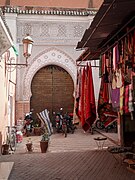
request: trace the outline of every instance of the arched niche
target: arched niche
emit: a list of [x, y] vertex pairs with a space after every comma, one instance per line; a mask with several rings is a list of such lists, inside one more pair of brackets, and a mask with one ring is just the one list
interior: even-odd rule
[[50, 48], [46, 50], [45, 50], [37, 55], [33, 60], [27, 69], [24, 77], [23, 94], [23, 100], [26, 101], [30, 101], [30, 98], [32, 94], [31, 91], [31, 82], [34, 76], [38, 70], [45, 66], [50, 65], [56, 65], [61, 67], [67, 71], [70, 75], [72, 77], [74, 84], [74, 86], [75, 88], [76, 78], [77, 69], [75, 61], [68, 55], [64, 52], [56, 48]]

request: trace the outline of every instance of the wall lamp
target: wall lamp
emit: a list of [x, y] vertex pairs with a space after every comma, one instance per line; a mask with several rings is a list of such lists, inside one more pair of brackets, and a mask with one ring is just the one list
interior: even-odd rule
[[9, 58], [8, 61], [10, 63], [6, 63], [6, 65], [11, 66], [9, 67], [14, 66], [21, 66], [19, 67], [24, 66], [28, 66], [28, 59], [31, 55], [32, 50], [33, 42], [32, 38], [28, 35], [30, 34], [27, 34], [26, 37], [24, 37], [22, 41], [23, 43], [23, 56], [26, 58], [25, 63], [13, 63], [14, 59], [15, 58]]

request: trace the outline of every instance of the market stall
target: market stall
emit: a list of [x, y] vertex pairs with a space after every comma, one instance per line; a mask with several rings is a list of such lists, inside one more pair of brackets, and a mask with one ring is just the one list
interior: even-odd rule
[[104, 0], [104, 1], [89, 28], [85, 32], [80, 43], [79, 41], [76, 49], [86, 49], [84, 53], [77, 59], [77, 64], [83, 61], [87, 61], [100, 59], [99, 74], [100, 79], [101, 77], [101, 86], [99, 94], [98, 109], [98, 115], [102, 118], [101, 116], [104, 111], [111, 106], [111, 111], [116, 112], [118, 116], [117, 124], [118, 132], [118, 138], [121, 145], [127, 146], [131, 146], [135, 139], [135, 0], [128, 1], [124, 0], [109, 0], [111, 1]]

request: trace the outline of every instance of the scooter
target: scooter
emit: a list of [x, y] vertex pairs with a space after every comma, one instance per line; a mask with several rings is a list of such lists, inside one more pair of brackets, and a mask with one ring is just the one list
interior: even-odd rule
[[32, 125], [33, 121], [32, 116], [31, 112], [27, 114], [26, 115], [24, 120], [25, 120], [24, 128], [25, 130], [25, 134], [27, 137], [31, 135], [33, 127], [33, 123]]
[[75, 130], [76, 127], [74, 126], [73, 121], [73, 114], [69, 113], [70, 114], [66, 113], [64, 116], [64, 118], [67, 124], [67, 130], [68, 134], [70, 132], [73, 134]]
[[[61, 113], [62, 112], [60, 112], [58, 113], [57, 113], [55, 118], [56, 128], [56, 132], [59, 132], [57, 133], [62, 132], [63, 132], [65, 137], [67, 137], [67, 123], [65, 117], [64, 119]], [[62, 111], [62, 108], [59, 110]]]

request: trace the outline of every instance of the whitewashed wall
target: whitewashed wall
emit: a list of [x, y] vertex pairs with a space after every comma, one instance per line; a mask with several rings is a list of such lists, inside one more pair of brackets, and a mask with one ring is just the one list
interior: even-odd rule
[[[21, 103], [25, 101], [26, 103], [30, 103], [31, 91], [31, 82], [33, 77], [39, 69], [45, 66], [52, 64], [57, 65], [65, 69], [69, 73], [72, 78], [74, 83], [74, 88], [76, 83], [76, 71], [77, 73], [76, 59], [80, 56], [83, 51], [76, 51], [76, 47], [79, 40], [80, 41], [85, 31], [89, 26], [92, 21], [94, 16], [69, 16], [49, 15], [45, 15], [19, 14], [15, 15], [14, 13], [6, 14], [8, 20], [8, 24], [14, 39], [16, 39], [16, 46], [18, 50], [19, 54], [18, 63], [25, 63], [25, 59], [23, 56], [23, 49], [22, 40], [28, 32], [32, 38], [34, 42], [33, 47], [32, 54], [28, 61], [29, 61], [29, 66], [21, 69], [17, 69], [17, 74], [16, 97], [16, 101]], [[93, 69], [94, 75], [93, 74], [95, 85], [95, 95], [97, 100], [97, 96], [99, 88], [98, 69]], [[11, 25], [14, 24], [14, 27]]]

